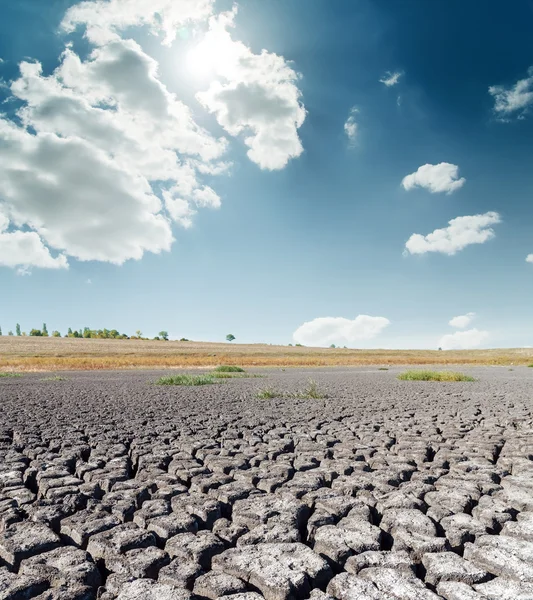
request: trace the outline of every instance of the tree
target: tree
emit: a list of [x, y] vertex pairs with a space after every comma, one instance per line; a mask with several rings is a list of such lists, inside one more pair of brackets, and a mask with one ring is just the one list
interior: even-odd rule
[[142, 337], [142, 331], [140, 330], [136, 330], [136, 332], [135, 332], [138, 338], [141, 339]]
[[2, 332], [1, 327], [0, 325], [0, 336], [2, 336]]
[[41, 337], [43, 334], [41, 330], [35, 328], [30, 330], [30, 336], [32, 336]]
[[17, 323], [16, 326], [16, 334], [17, 336], [21, 336], [21, 331], [20, 324]]
[[68, 328], [67, 337], [71, 337], [73, 334], [72, 330], [70, 327]]
[[166, 341], [168, 341], [168, 332], [166, 331], [160, 331], [159, 333], [159, 337]]
[[46, 323], [43, 323], [42, 332], [42, 336], [48, 337], [48, 332], [47, 328]]
[[231, 342], [235, 340], [236, 339], [234, 335], [233, 334], [229, 334], [226, 336], [226, 340], [229, 342]]
[[52, 336], [55, 337], [61, 337], [61, 335], [59, 331], [55, 330], [52, 332]]
[[14, 335], [13, 332], [14, 331], [9, 330], [8, 332], [8, 336], [12, 336]]
[[336, 348], [336, 345], [335, 344], [331, 344], [330, 347], [331, 348]]

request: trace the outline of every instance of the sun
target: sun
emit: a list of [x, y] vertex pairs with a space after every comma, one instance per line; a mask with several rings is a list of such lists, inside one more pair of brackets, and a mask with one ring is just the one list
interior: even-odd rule
[[233, 68], [235, 62], [238, 58], [238, 49], [227, 35], [210, 32], [195, 46], [190, 49], [186, 55], [186, 61], [187, 69], [196, 77], [204, 79], [214, 77], [226, 73]]

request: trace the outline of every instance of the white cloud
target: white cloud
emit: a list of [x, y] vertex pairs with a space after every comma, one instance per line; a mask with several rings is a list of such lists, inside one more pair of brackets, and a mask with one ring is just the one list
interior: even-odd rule
[[475, 312], [471, 312], [464, 315], [454, 317], [449, 321], [449, 325], [456, 328], [463, 329], [467, 327], [471, 322], [475, 316]]
[[392, 87], [398, 83], [400, 78], [404, 74], [399, 71], [393, 72], [387, 71], [383, 77], [379, 81], [388, 87]]
[[444, 349], [442, 350], [463, 349], [469, 349], [478, 347], [484, 343], [488, 338], [490, 334], [486, 331], [482, 331], [475, 329], [464, 331], [459, 331], [452, 334], [443, 335], [438, 345]]
[[495, 99], [494, 112], [502, 117], [504, 121], [505, 119], [514, 113], [519, 113], [519, 118], [523, 116], [527, 109], [533, 102], [533, 67], [528, 68], [528, 77], [517, 81], [512, 87], [508, 88], [499, 85], [489, 87], [489, 92]]
[[294, 332], [293, 337], [295, 342], [310, 346], [328, 346], [332, 344], [345, 345], [352, 345], [360, 341], [369, 340], [375, 338], [390, 324], [389, 320], [383, 317], [376, 317], [365, 315], [358, 315], [354, 320], [338, 317], [333, 317], [317, 318], [302, 325]]
[[355, 144], [358, 132], [358, 125], [356, 121], [355, 114], [359, 113], [359, 109], [353, 106], [347, 119], [344, 125], [344, 131], [348, 138], [350, 147], [353, 147]]
[[433, 193], [438, 193], [443, 192], [450, 194], [459, 189], [463, 186], [466, 180], [465, 178], [458, 178], [459, 172], [458, 166], [448, 163], [440, 163], [436, 165], [427, 164], [422, 166], [415, 172], [406, 176], [402, 181], [403, 188], [408, 191], [416, 187], [422, 187]]
[[490, 225], [501, 223], [500, 215], [494, 211], [482, 214], [458, 217], [449, 221], [449, 227], [436, 230], [425, 236], [418, 234], [412, 234], [405, 246], [407, 254], [424, 254], [428, 252], [437, 252], [449, 255], [453, 255], [467, 246], [473, 244], [481, 244], [491, 239], [496, 235]]
[[154, 34], [163, 33], [163, 44], [170, 45], [174, 40], [181, 27], [191, 23], [207, 19], [212, 13], [214, 0], [88, 0], [76, 4], [67, 10], [62, 23], [62, 28], [68, 32], [72, 32], [80, 25], [86, 27], [86, 36], [93, 43], [100, 45], [119, 39], [118, 32], [134, 26], [148, 26]]
[[260, 54], [255, 54], [242, 42], [233, 40], [227, 29], [233, 26], [235, 10], [211, 18], [209, 30], [199, 44], [192, 52], [191, 60], [196, 67], [211, 71], [218, 79], [212, 82], [206, 91], [200, 92], [195, 96], [205, 109], [214, 114], [219, 124], [232, 136], [244, 135], [244, 142], [249, 148], [248, 157], [263, 169], [280, 169], [286, 166], [290, 159], [300, 156], [304, 150], [297, 132], [305, 120], [306, 112], [300, 100], [301, 93], [296, 84], [299, 76], [282, 56], [262, 50]]
[[526, 262], [533, 263], [533, 254], [528, 254], [526, 258]]

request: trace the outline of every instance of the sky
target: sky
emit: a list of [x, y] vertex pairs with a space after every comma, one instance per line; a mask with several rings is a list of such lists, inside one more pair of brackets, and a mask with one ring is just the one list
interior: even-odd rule
[[105, 328], [153, 336], [163, 329], [176, 338], [221, 342], [231, 332], [238, 342], [373, 348], [444, 348], [526, 347], [532, 345], [533, 277], [533, 1], [517, 0], [510, 11], [501, 1], [451, 0], [356, 0], [352, 1], [308, 0], [86, 0], [20, 0], [0, 5], [0, 323], [4, 336], [19, 323], [25, 332], [46, 322], [49, 329]]

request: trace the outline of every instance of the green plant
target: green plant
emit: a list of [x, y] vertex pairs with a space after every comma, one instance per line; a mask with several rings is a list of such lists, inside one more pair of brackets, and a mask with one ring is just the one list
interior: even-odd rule
[[31, 329], [29, 335], [32, 336], [40, 337], [43, 335], [41, 330], [35, 329]]
[[163, 330], [159, 332], [159, 338], [164, 339], [162, 340], [168, 341], [168, 332]]
[[42, 332], [42, 336], [47, 337], [49, 336], [47, 328], [46, 323], [43, 323]]
[[14, 331], [9, 330], [8, 332], [8, 336], [12, 336], [14, 335], [13, 332]]
[[389, 369], [385, 367], [379, 367], [378, 370], [383, 371], [388, 371]]
[[21, 329], [20, 324], [17, 323], [16, 326], [16, 334], [17, 336], [21, 336]]
[[59, 375], [57, 375], [48, 377], [42, 379], [42, 381], [67, 381], [67, 378], [63, 377]]
[[194, 386], [198, 386], [212, 384], [216, 383], [213, 377], [209, 375], [200, 375], [198, 376], [186, 374], [177, 375], [162, 377], [154, 383], [161, 385], [171, 385]]
[[528, 366], [529, 368], [533, 368], [533, 364], [529, 364]]
[[234, 335], [233, 334], [229, 334], [226, 336], [226, 340], [229, 342], [231, 342], [235, 340], [236, 339]]
[[270, 387], [261, 390], [257, 393], [256, 397], [259, 399], [268, 399], [281, 398], [283, 394], [281, 394], [274, 389]]
[[20, 377], [23, 375], [19, 373], [5, 372], [0, 372], [0, 378], [9, 378]]
[[246, 371], [242, 368], [237, 366], [229, 365], [221, 365], [214, 368], [215, 372], [224, 373], [232, 373], [234, 372], [241, 373]]
[[52, 337], [61, 337], [61, 335], [59, 331], [55, 330], [52, 333]]
[[472, 377], [458, 372], [444, 371], [414, 370], [410, 370], [398, 375], [398, 379], [410, 381], [440, 381], [455, 382], [466, 381], [471, 382], [476, 380]]
[[295, 393], [287, 395], [289, 397], [301, 399], [323, 399], [328, 397], [319, 391], [316, 381], [310, 380], [306, 388]]

